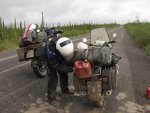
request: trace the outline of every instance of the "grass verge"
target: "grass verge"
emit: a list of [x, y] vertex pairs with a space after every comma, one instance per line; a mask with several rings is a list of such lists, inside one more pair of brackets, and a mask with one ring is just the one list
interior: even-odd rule
[[[81, 24], [79, 25], [71, 25], [63, 26], [60, 28], [64, 31], [63, 36], [68, 37], [72, 39], [76, 38], [85, 34], [91, 33], [90, 32], [90, 30], [97, 28], [103, 28], [101, 27], [108, 28], [112, 28], [120, 26], [117, 24]], [[9, 26], [2, 31], [4, 32], [0, 32], [3, 34], [3, 38], [1, 38], [0, 39], [1, 39], [0, 42], [0, 51], [12, 49], [18, 48], [18, 44], [19, 34], [21, 34], [19, 30], [19, 27], [15, 32], [15, 29], [11, 28], [9, 28]], [[1, 33], [0, 36], [1, 37]], [[14, 35], [11, 35], [12, 34]]]
[[125, 25], [125, 27], [130, 35], [132, 36], [134, 40], [136, 40], [137, 43], [144, 49], [146, 54], [150, 56], [150, 23], [129, 23]]

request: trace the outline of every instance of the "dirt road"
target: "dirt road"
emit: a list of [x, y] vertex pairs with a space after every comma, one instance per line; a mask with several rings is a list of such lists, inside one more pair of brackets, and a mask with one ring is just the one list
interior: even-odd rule
[[[146, 56], [141, 48], [132, 40], [123, 27], [112, 29], [107, 31], [111, 37], [113, 32], [115, 32], [118, 34], [117, 38], [115, 39], [118, 43], [114, 45], [113, 51], [123, 57], [119, 64], [120, 68], [120, 72], [118, 78], [118, 88], [111, 96], [107, 96], [106, 99], [105, 105], [102, 111], [95, 107], [86, 103], [84, 99], [83, 99], [78, 96], [74, 96], [60, 95], [58, 99], [60, 100], [60, 106], [56, 107], [48, 104], [47, 101], [47, 77], [40, 79], [36, 78], [30, 66], [30, 62], [18, 62], [17, 57], [15, 51], [6, 51], [0, 53], [0, 113], [150, 113], [150, 100], [145, 99], [145, 92], [146, 86], [150, 81], [150, 57]], [[72, 77], [70, 73], [70, 86], [72, 89]], [[76, 43], [80, 40], [76, 40], [75, 43]]]
[[120, 68], [119, 71], [120, 72], [118, 78], [118, 87], [116, 91], [114, 91], [112, 95], [106, 98], [106, 103], [103, 110], [103, 113], [149, 113], [150, 111], [150, 100], [147, 100], [145, 97], [146, 86], [150, 83], [150, 57], [149, 57], [145, 55], [143, 50], [137, 45], [128, 34], [124, 27], [121, 27], [116, 31], [119, 36], [116, 41], [118, 42], [117, 45], [114, 46], [113, 50], [114, 52], [122, 57], [122, 59], [119, 63]]

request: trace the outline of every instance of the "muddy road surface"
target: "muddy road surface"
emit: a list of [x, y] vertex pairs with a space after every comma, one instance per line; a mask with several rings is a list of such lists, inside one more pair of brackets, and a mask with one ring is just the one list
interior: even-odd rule
[[[59, 91], [59, 84], [58, 87], [58, 99], [61, 105], [57, 106], [48, 105], [47, 100], [47, 77], [40, 79], [36, 77], [32, 70], [30, 65], [30, 61], [26, 62], [19, 62], [17, 58], [16, 51], [8, 51], [0, 52], [0, 113], [150, 113], [150, 100], [145, 99], [145, 91], [146, 87], [150, 82], [150, 57], [146, 56], [143, 51], [132, 39], [125, 30], [123, 26], [117, 28], [108, 30], [108, 35], [112, 36], [113, 32], [115, 32], [119, 35], [115, 39], [118, 43], [114, 44], [112, 51], [118, 55], [122, 57], [122, 59], [119, 63], [120, 68], [118, 77], [118, 86], [117, 90], [113, 91], [112, 96], [106, 96], [105, 104], [102, 110], [94, 106], [89, 104], [82, 98], [77, 95], [62, 95]], [[70, 88], [73, 88], [72, 81], [72, 75], [70, 72], [69, 77], [69, 82]], [[75, 44], [81, 40], [74, 41]]]

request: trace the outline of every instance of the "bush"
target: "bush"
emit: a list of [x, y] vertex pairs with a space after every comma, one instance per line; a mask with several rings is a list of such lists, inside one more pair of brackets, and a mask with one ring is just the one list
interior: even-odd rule
[[[12, 25], [14, 24], [8, 25], [10, 26], [3, 25], [1, 24], [2, 22], [0, 21], [0, 47], [0, 51], [8, 49], [10, 49], [18, 47], [18, 41], [22, 31], [23, 31], [23, 30], [21, 23], [19, 27], [13, 26]], [[98, 24], [86, 24], [74, 25], [70, 24], [70, 25], [59, 27], [64, 30], [63, 36], [70, 37], [72, 37], [82, 35], [89, 33], [91, 29], [97, 28], [100, 27], [110, 28], [118, 26], [118, 24], [102, 24], [104, 25]]]

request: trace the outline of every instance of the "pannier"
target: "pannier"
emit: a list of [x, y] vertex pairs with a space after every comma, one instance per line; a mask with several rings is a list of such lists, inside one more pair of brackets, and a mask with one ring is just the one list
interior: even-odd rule
[[24, 61], [32, 59], [34, 56], [34, 49], [30, 49], [28, 50], [27, 48], [23, 47], [18, 49], [17, 50], [18, 60], [20, 61]]
[[43, 45], [45, 40], [46, 42], [47, 38], [47, 35], [45, 31], [39, 32], [37, 32], [37, 25], [32, 24], [30, 25], [29, 25], [25, 31], [24, 35], [21, 38], [20, 36], [19, 43], [19, 47], [21, 48], [17, 49], [17, 51], [18, 57], [20, 61], [29, 60], [36, 57], [41, 57], [42, 53]]
[[42, 53], [43, 46], [44, 42], [41, 43], [32, 45], [31, 45], [17, 49], [17, 53], [19, 61], [22, 61], [29, 60], [35, 57], [41, 57]]

